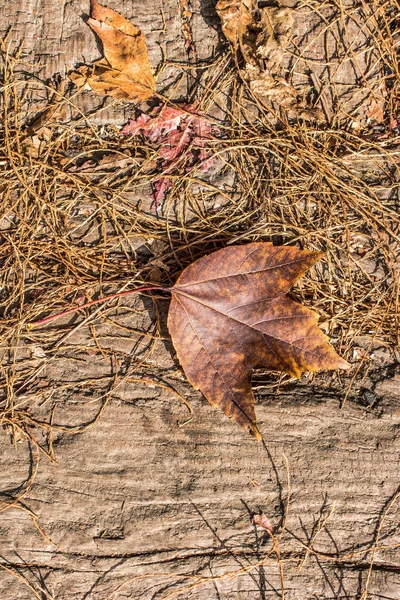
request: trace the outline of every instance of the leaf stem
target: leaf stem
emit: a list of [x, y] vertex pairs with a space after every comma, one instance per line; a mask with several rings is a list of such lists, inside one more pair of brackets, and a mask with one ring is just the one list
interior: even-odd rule
[[150, 285], [148, 286], [143, 286], [133, 289], [115, 293], [108, 296], [102, 297], [91, 301], [79, 306], [75, 306], [50, 316], [44, 318], [38, 321], [32, 322], [27, 324], [27, 329], [30, 330], [61, 317], [78, 311], [85, 308], [116, 298], [135, 293], [139, 293], [152, 290], [160, 290], [169, 292], [171, 288], [154, 285]]

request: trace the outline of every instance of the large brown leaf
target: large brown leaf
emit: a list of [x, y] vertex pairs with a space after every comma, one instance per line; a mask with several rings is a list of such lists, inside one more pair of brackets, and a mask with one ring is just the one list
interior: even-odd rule
[[200, 390], [211, 404], [219, 407], [230, 417], [261, 440], [256, 421], [251, 381], [253, 369], [261, 367], [285, 372], [299, 378], [303, 371], [315, 371], [325, 369], [348, 368], [348, 363], [337, 355], [317, 325], [318, 317], [314, 312], [292, 300], [286, 295], [291, 285], [297, 280], [321, 257], [321, 253], [302, 250], [290, 246], [276, 247], [269, 243], [258, 242], [247, 245], [228, 247], [197, 260], [184, 270], [172, 290], [172, 297], [168, 318], [168, 328], [180, 362], [189, 381], [195, 388]]
[[84, 66], [69, 75], [71, 80], [78, 85], [87, 84], [95, 91], [102, 94], [136, 102], [150, 98], [155, 92], [155, 82], [148, 57], [144, 35], [141, 30], [112, 9], [102, 6], [95, 0], [91, 0], [91, 7], [92, 18], [88, 19], [88, 24], [101, 40], [105, 57], [89, 66]]

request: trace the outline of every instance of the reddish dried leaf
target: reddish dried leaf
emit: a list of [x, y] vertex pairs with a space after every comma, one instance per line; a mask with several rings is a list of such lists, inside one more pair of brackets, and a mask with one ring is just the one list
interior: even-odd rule
[[153, 198], [152, 207], [157, 209], [162, 203], [164, 199], [166, 194], [172, 186], [172, 183], [170, 179], [163, 177], [158, 179], [153, 182]]
[[390, 129], [394, 130], [400, 128], [400, 118], [394, 117], [391, 113], [390, 118], [389, 125]]
[[210, 156], [207, 150], [201, 149], [199, 153], [199, 159], [201, 163], [200, 167], [202, 171], [207, 172], [215, 162], [215, 156], [213, 155]]
[[[184, 105], [178, 108], [165, 106], [157, 110], [156, 115], [152, 118], [147, 115], [142, 114], [135, 120], [130, 120], [121, 131], [126, 135], [134, 136], [141, 132], [149, 141], [161, 144], [159, 154], [163, 158], [162, 169], [164, 174], [177, 174], [180, 168], [185, 165], [187, 171], [191, 171], [198, 158], [201, 162], [201, 170], [207, 171], [215, 159], [203, 148], [212, 135], [212, 126], [206, 118], [196, 113], [196, 107], [192, 105]], [[172, 184], [170, 178], [162, 176], [153, 182], [153, 206], [158, 207], [161, 203]], [[200, 149], [197, 157], [193, 151]]]
[[205, 116], [197, 114], [195, 105], [182, 105], [182, 107], [174, 107], [166, 106], [156, 109], [156, 113], [154, 117], [142, 114], [135, 120], [131, 120], [126, 124], [122, 130], [122, 134], [135, 136], [141, 131], [149, 141], [158, 142], [164, 142], [170, 132], [178, 130], [185, 131], [187, 128], [191, 135], [204, 140], [210, 137], [212, 130], [212, 126]]
[[257, 515], [254, 515], [253, 519], [253, 523], [263, 528], [271, 533], [273, 533], [273, 526], [272, 524], [266, 516], [264, 512], [261, 513]]
[[91, 67], [85, 66], [70, 74], [70, 78], [78, 85], [88, 84], [94, 91], [120, 99], [135, 101], [147, 100], [155, 93], [155, 83], [147, 53], [145, 38], [141, 30], [112, 9], [102, 6], [95, 0], [91, 0], [92, 17], [87, 22], [103, 43], [104, 58], [94, 63]]
[[175, 130], [179, 127], [182, 117], [186, 116], [186, 114], [182, 109], [166, 106], [164, 106], [160, 109], [158, 109], [156, 116], [153, 118], [143, 112], [136, 120], [131, 120], [123, 127], [122, 132], [125, 135], [135, 136], [141, 131], [149, 141], [156, 142], [160, 141], [162, 137], [171, 131]]
[[131, 120], [122, 128], [121, 132], [125, 135], [135, 136], [139, 133], [146, 129], [146, 124], [152, 119], [148, 114], [142, 113], [135, 121]]
[[226, 414], [258, 438], [262, 439], [256, 424], [251, 378], [253, 369], [263, 367], [288, 373], [299, 378], [303, 371], [314, 371], [325, 369], [348, 368], [348, 363], [337, 355], [317, 325], [318, 317], [313, 311], [295, 302], [286, 295], [290, 287], [321, 257], [321, 253], [302, 250], [292, 247], [274, 247], [271, 243], [258, 242], [243, 246], [230, 246], [199, 259], [185, 269], [172, 289], [172, 297], [168, 318], [168, 328], [180, 362], [190, 383], [202, 392], [210, 403], [221, 408]]
[[385, 101], [383, 97], [380, 100], [376, 99], [372, 99], [370, 102], [368, 111], [367, 112], [367, 120], [368, 124], [375, 123], [379, 124], [383, 123], [385, 119], [384, 112]]

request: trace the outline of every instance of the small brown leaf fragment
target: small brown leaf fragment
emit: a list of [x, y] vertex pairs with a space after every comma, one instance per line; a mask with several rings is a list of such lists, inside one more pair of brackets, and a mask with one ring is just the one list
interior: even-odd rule
[[68, 75], [77, 86], [87, 84], [97, 93], [135, 102], [146, 100], [154, 95], [155, 83], [146, 47], [145, 37], [141, 30], [112, 9], [102, 6], [96, 0], [92, 0], [91, 5], [92, 18], [88, 19], [88, 24], [101, 40], [105, 57], [89, 66], [83, 66]]
[[246, 28], [246, 23], [250, 23], [254, 20], [251, 15], [251, 11], [254, 4], [253, 0], [218, 0], [216, 6], [216, 10], [221, 20], [222, 30], [225, 36], [232, 45], [235, 52], [239, 48], [242, 32]]
[[375, 99], [371, 99], [369, 108], [367, 112], [367, 124], [379, 124], [383, 123], [385, 119], [384, 114], [384, 99], [379, 100]]
[[46, 127], [41, 127], [37, 129], [33, 135], [29, 136], [23, 140], [22, 145], [26, 153], [30, 155], [33, 158], [37, 159], [45, 150], [48, 146], [52, 136], [52, 132], [50, 128]]
[[258, 439], [262, 439], [256, 424], [251, 378], [253, 370], [261, 367], [284, 372], [299, 378], [303, 371], [315, 371], [325, 369], [349, 368], [348, 363], [337, 355], [327, 341], [327, 336], [317, 327], [318, 317], [314, 312], [292, 300], [287, 294], [290, 288], [323, 254], [287, 246], [277, 247], [263, 241], [241, 246], [230, 246], [199, 259], [185, 269], [171, 290], [172, 298], [168, 316], [168, 328], [182, 368], [193, 387], [200, 390], [211, 404], [220, 408], [230, 417], [252, 433]]
[[269, 519], [266, 516], [264, 512], [262, 512], [259, 514], [254, 515], [253, 520], [253, 524], [257, 525], [263, 528], [268, 531], [268, 532], [273, 533], [273, 526]]

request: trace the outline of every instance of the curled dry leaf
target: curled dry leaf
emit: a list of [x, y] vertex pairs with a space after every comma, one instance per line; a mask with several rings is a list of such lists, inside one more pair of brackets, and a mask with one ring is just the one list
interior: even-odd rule
[[253, 523], [261, 527], [271, 533], [273, 533], [273, 526], [269, 519], [266, 516], [264, 512], [262, 512], [259, 514], [254, 515], [253, 519]]
[[289, 39], [290, 32], [294, 23], [294, 12], [291, 8], [269, 7], [258, 8], [257, 0], [219, 0], [215, 8], [221, 19], [223, 33], [231, 44], [235, 52], [240, 51], [245, 63], [244, 67], [241, 72], [242, 77], [247, 81], [252, 92], [261, 99], [270, 101], [305, 118], [320, 118], [322, 114], [318, 109], [308, 109], [298, 92], [283, 76], [282, 67], [284, 55]]
[[95, 91], [101, 94], [135, 102], [146, 100], [154, 94], [155, 88], [155, 83], [147, 52], [144, 34], [141, 30], [112, 9], [102, 6], [95, 0], [91, 0], [91, 12], [92, 18], [88, 19], [88, 24], [101, 40], [103, 46], [104, 58], [88, 66], [84, 65], [68, 76], [77, 85], [83, 85], [87, 84]]
[[242, 246], [231, 246], [215, 252], [196, 261], [185, 269], [172, 289], [172, 298], [168, 316], [168, 327], [178, 358], [189, 381], [195, 388], [200, 390], [211, 404], [220, 408], [230, 417], [252, 433], [256, 438], [261, 439], [256, 420], [251, 380], [253, 369], [262, 367], [284, 372], [299, 378], [303, 371], [314, 371], [325, 369], [349, 368], [348, 363], [336, 354], [317, 324], [319, 318], [314, 312], [292, 300], [287, 294], [292, 284], [297, 280], [321, 257], [321, 253], [298, 249], [294, 247], [274, 247], [271, 243], [258, 242]]

